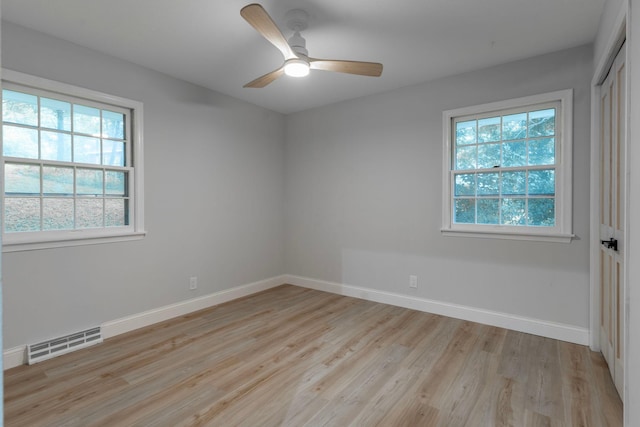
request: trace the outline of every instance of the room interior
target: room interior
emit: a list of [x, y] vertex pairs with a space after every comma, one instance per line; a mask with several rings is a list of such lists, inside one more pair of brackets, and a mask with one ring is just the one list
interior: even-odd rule
[[[4, 0], [2, 6], [2, 68], [132, 99], [144, 103], [144, 237], [133, 241], [29, 250], [3, 248], [2, 269], [4, 369], [24, 364], [27, 345], [101, 325], [105, 340], [129, 331], [285, 284], [339, 294], [519, 331], [598, 349], [599, 296], [595, 263], [599, 246], [594, 200], [598, 194], [593, 173], [597, 155], [596, 98], [600, 78], [621, 37], [626, 39], [628, 64], [628, 188], [625, 287], [624, 425], [640, 424], [640, 351], [637, 282], [639, 263], [633, 219], [639, 215], [634, 168], [640, 156], [633, 146], [640, 131], [640, 87], [634, 64], [640, 62], [640, 47], [633, 22], [640, 22], [638, 0], [512, 2], [497, 0], [484, 7], [438, 2], [404, 2], [374, 6], [366, 2], [262, 2], [280, 28], [286, 28], [284, 14], [293, 7], [305, 7], [311, 18], [303, 34], [314, 57], [383, 62], [381, 77], [356, 76], [315, 70], [303, 79], [283, 77], [262, 89], [242, 88], [247, 82], [280, 66], [282, 58], [239, 14], [244, 2], [208, 3], [196, 0], [157, 7], [155, 2], [112, 1], [89, 6], [80, 1]], [[573, 239], [566, 243], [442, 236], [442, 190], [443, 110], [573, 88]], [[409, 276], [417, 277], [417, 287], [409, 288]], [[197, 289], [190, 289], [190, 277], [197, 277]]]

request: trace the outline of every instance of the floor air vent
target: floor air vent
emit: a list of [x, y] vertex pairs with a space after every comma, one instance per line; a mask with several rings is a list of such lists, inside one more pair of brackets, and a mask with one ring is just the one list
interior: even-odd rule
[[99, 343], [103, 341], [101, 331], [101, 327], [94, 328], [35, 344], [28, 345], [27, 352], [27, 359], [29, 365], [58, 356], [67, 353]]

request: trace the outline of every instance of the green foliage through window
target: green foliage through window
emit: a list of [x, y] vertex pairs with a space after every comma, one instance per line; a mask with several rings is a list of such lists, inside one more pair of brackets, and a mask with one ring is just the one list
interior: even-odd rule
[[453, 222], [459, 224], [473, 224], [517, 226], [554, 227], [556, 223], [556, 108], [534, 108], [477, 118], [464, 117], [453, 121], [454, 140], [452, 161], [453, 177]]

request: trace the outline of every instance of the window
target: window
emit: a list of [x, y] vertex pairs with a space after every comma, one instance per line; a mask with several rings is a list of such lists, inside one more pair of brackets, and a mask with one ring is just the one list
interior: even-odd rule
[[472, 236], [557, 241], [571, 241], [571, 228], [571, 170], [572, 90], [556, 92], [443, 112], [444, 144], [443, 233]]
[[24, 250], [138, 238], [143, 235], [142, 194], [142, 103], [100, 93], [3, 69], [2, 107], [3, 127], [2, 135], [3, 197], [2, 233], [5, 251]]

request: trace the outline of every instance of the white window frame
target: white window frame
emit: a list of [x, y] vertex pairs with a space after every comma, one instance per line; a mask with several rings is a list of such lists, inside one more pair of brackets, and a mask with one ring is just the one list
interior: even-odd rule
[[[11, 70], [2, 69], [2, 79], [3, 87], [8, 83], [32, 89], [36, 92], [40, 90], [83, 99], [126, 109], [130, 112], [131, 134], [130, 153], [132, 157], [132, 163], [129, 170], [129, 185], [128, 189], [130, 201], [129, 225], [122, 227], [109, 227], [94, 229], [4, 233], [4, 218], [1, 223], [2, 229], [2, 252], [11, 252], [125, 241], [142, 239], [146, 233], [144, 226], [144, 183], [143, 142], [143, 103], [68, 84], [42, 78]], [[2, 207], [0, 215], [4, 216], [4, 185], [2, 185]], [[0, 175], [4, 178], [4, 156], [0, 165]]]
[[[573, 89], [559, 91], [443, 111], [443, 167], [442, 234], [446, 236], [456, 236], [558, 242], [570, 242], [574, 236], [572, 229], [572, 150]], [[453, 222], [454, 184], [453, 180], [454, 148], [455, 132], [453, 128], [454, 119], [465, 116], [479, 116], [491, 113], [498, 115], [507, 110], [518, 109], [552, 102], [559, 102], [560, 106], [556, 116], [556, 127], [557, 131], [555, 175], [556, 179], [555, 199], [556, 225], [551, 227], [475, 224], [457, 224]]]

